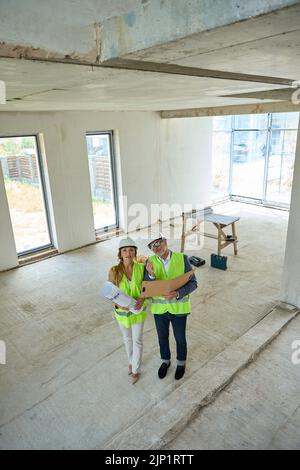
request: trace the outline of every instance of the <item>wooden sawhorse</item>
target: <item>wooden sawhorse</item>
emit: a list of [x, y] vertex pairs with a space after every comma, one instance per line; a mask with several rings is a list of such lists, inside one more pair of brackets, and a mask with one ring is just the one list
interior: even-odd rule
[[[234, 255], [237, 255], [237, 244], [238, 242], [236, 228], [236, 222], [241, 218], [233, 216], [228, 216], [221, 214], [216, 214], [212, 212], [205, 214], [205, 211], [199, 211], [193, 210], [192, 212], [182, 213], [182, 225], [181, 248], [181, 252], [185, 251], [184, 250], [185, 242], [186, 237], [192, 233], [198, 232], [200, 234], [208, 237], [213, 238], [218, 240], [218, 247], [217, 254], [221, 256], [221, 250], [228, 246], [228, 245], [233, 244], [234, 251]], [[210, 221], [217, 229], [217, 235], [210, 234], [205, 232], [201, 232], [199, 231], [201, 223], [205, 221]], [[189, 218], [195, 219], [195, 224], [191, 230], [186, 231], [186, 225]], [[227, 235], [224, 231], [225, 228], [231, 225], [232, 230], [231, 239], [229, 239]]]

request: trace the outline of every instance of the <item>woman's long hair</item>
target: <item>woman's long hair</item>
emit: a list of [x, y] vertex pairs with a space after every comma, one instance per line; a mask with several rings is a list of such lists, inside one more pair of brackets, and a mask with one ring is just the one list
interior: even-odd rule
[[[116, 286], [120, 286], [119, 285], [125, 273], [125, 269], [123, 261], [121, 255], [121, 249], [122, 251], [121, 247], [118, 252], [118, 256], [119, 262], [118, 264], [112, 267], [113, 277], [114, 275], [114, 281], [113, 281]], [[133, 247], [135, 250], [135, 258], [136, 260], [137, 252], [137, 248]]]

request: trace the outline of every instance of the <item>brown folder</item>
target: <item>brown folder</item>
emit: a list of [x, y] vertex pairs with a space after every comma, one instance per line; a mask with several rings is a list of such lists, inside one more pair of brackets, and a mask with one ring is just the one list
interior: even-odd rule
[[166, 295], [172, 291], [176, 290], [185, 285], [191, 278], [194, 272], [193, 270], [192, 270], [176, 278], [171, 280], [143, 281], [142, 286], [142, 291], [140, 297], [143, 298], [147, 298]]

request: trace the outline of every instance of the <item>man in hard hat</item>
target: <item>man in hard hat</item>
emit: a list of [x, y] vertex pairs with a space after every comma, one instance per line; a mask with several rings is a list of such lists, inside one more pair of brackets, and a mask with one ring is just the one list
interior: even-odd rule
[[[165, 377], [171, 362], [171, 356], [169, 344], [169, 325], [172, 324], [174, 335], [176, 341], [177, 357], [177, 366], [174, 379], [178, 380], [182, 378], [185, 372], [185, 366], [187, 354], [186, 327], [187, 316], [191, 313], [191, 304], [189, 298], [189, 294], [197, 288], [197, 281], [194, 273], [187, 284], [175, 291], [169, 293], [161, 297], [153, 297], [151, 303], [151, 312], [154, 316], [159, 343], [162, 363], [158, 371], [158, 375], [160, 379]], [[146, 266], [147, 273], [145, 277], [146, 280], [159, 280], [174, 279], [183, 274], [192, 270], [188, 257], [182, 253], [176, 252], [169, 250], [166, 237], [160, 232], [152, 235], [147, 247], [154, 253], [147, 259]]]

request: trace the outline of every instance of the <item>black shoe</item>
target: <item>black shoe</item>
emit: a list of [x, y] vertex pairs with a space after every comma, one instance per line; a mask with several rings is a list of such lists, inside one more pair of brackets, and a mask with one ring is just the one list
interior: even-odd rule
[[158, 376], [161, 380], [162, 379], [166, 376], [168, 368], [170, 367], [170, 363], [166, 364], [168, 363], [162, 363], [158, 371]]
[[180, 380], [183, 376], [185, 372], [185, 367], [184, 365], [182, 366], [177, 366], [175, 374], [175, 378], [176, 380]]

